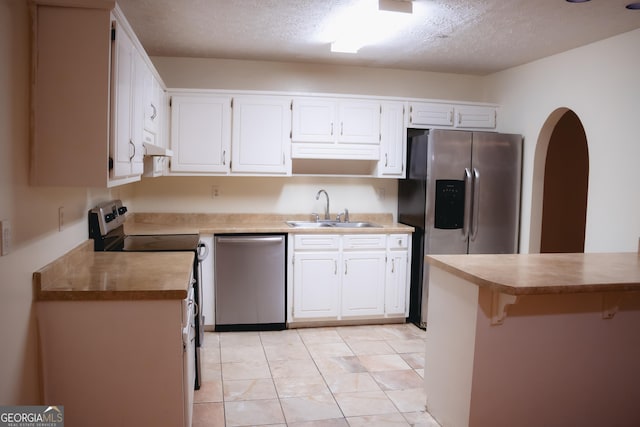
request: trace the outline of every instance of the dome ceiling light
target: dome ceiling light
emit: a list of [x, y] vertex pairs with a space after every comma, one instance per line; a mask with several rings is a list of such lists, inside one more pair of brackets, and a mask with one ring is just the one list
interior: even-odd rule
[[383, 42], [395, 36], [410, 23], [413, 17], [413, 1], [399, 0], [359, 0], [350, 7], [343, 9], [341, 14], [332, 17], [330, 34], [331, 46], [331, 52], [355, 54], [362, 47]]

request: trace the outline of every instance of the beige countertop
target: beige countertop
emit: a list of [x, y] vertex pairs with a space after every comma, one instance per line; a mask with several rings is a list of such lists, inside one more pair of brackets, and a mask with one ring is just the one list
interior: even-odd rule
[[442, 269], [479, 286], [484, 286], [511, 295], [556, 294], [562, 293], [640, 291], [640, 253], [575, 253], [573, 254], [521, 254], [499, 255], [429, 255], [425, 258], [429, 264]]
[[[123, 300], [146, 299], [186, 299], [194, 254], [189, 252], [94, 252], [92, 239], [87, 241], [33, 274], [34, 293], [36, 300]], [[376, 223], [381, 227], [361, 228], [294, 228], [286, 224], [286, 220], [310, 220], [310, 215], [238, 214], [204, 214], [130, 213], [125, 224], [125, 234], [206, 234], [239, 233], [372, 234], [379, 233], [411, 233], [415, 229], [405, 225], [392, 222], [392, 214], [369, 214], [352, 216], [351, 221], [367, 221]]]
[[[285, 215], [273, 214], [193, 214], [171, 213], [131, 213], [125, 223], [125, 234], [178, 234], [182, 233], [207, 234], [238, 233], [287, 233], [310, 234], [365, 234], [412, 233], [414, 228], [406, 225], [393, 222], [392, 214], [351, 214], [350, 222], [363, 221], [369, 221], [381, 226], [379, 227], [349, 228], [334, 228], [330, 227], [310, 228], [298, 228], [287, 225], [286, 220], [300, 220], [307, 221], [311, 219], [310, 215], [306, 214]], [[332, 218], [336, 217], [332, 214]]]
[[190, 252], [93, 252], [93, 240], [88, 240], [33, 274], [34, 295], [37, 301], [66, 300], [125, 300], [182, 299], [186, 298], [192, 270], [194, 253]]

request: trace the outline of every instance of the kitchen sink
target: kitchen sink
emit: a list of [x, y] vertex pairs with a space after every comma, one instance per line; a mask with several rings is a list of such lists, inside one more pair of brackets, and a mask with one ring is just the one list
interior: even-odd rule
[[335, 222], [332, 226], [336, 227], [345, 228], [365, 228], [367, 227], [378, 228], [382, 226], [369, 222]]
[[286, 221], [287, 225], [298, 228], [311, 228], [330, 227], [332, 226], [332, 222], [324, 222], [304, 221]]
[[381, 226], [374, 223], [368, 222], [349, 222], [327, 221], [285, 221], [289, 226], [297, 228], [320, 228], [325, 227], [348, 228], [359, 228], [372, 227], [376, 228]]

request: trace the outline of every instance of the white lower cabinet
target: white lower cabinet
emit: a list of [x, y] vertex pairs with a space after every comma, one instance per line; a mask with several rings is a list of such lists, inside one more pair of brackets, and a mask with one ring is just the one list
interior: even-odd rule
[[385, 295], [385, 313], [389, 315], [396, 315], [403, 314], [408, 315], [409, 298], [408, 289], [410, 281], [409, 271], [410, 265], [410, 236], [406, 234], [393, 234], [388, 236], [388, 250], [386, 270]]
[[294, 315], [299, 318], [330, 318], [337, 317], [339, 313], [339, 305], [340, 277], [338, 269], [339, 261], [339, 254], [337, 250], [332, 252], [304, 252], [295, 254], [294, 279], [296, 285], [294, 293]]
[[389, 235], [385, 234], [350, 234], [340, 235], [310, 234], [308, 235], [290, 235], [289, 242], [290, 253], [289, 260], [289, 323], [304, 321], [314, 321], [385, 318], [390, 317], [403, 318], [407, 316], [408, 280], [407, 270], [409, 258], [410, 236], [406, 234]]
[[385, 297], [384, 293], [385, 281], [385, 251], [360, 251], [343, 254], [343, 270], [341, 312], [342, 316], [384, 315]]

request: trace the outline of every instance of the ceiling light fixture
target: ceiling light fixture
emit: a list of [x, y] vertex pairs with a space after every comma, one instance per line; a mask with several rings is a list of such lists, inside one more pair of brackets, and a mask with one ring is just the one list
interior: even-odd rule
[[640, 10], [640, 2], [634, 2], [636, 3], [631, 3], [625, 6], [627, 8], [625, 9], [634, 10]]
[[589, 0], [566, 0], [567, 2], [572, 3], [585, 3], [591, 1]]
[[375, 44], [390, 38], [405, 27], [408, 21], [412, 17], [413, 5], [411, 1], [399, 0], [360, 0], [351, 7], [344, 10], [342, 14], [332, 18], [329, 31], [331, 43], [331, 52], [346, 53], [357, 53], [363, 46]]
[[378, 10], [381, 11], [396, 12], [403, 13], [407, 13], [411, 14], [413, 11], [413, 5], [412, 1], [398, 0], [378, 0]]

